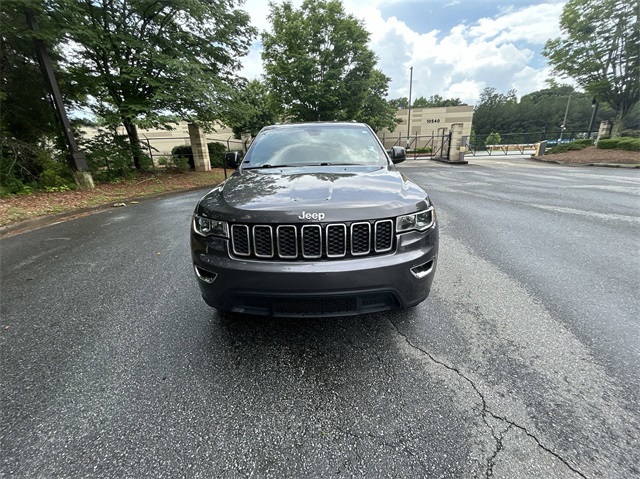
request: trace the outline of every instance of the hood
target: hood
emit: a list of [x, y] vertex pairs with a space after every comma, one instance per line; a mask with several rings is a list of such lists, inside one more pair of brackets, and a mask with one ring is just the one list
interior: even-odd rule
[[329, 167], [316, 167], [244, 170], [235, 173], [223, 184], [206, 195], [199, 204], [199, 214], [229, 221], [245, 221], [304, 222], [307, 214], [322, 214], [325, 221], [350, 221], [362, 219], [377, 219], [415, 211], [426, 206], [426, 195], [423, 190], [405, 177], [395, 167], [377, 166], [337, 166]]

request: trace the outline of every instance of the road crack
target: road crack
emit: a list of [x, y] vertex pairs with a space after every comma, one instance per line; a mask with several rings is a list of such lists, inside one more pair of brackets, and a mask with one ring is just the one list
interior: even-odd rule
[[[490, 431], [495, 441], [495, 449], [487, 462], [486, 475], [487, 479], [493, 477], [493, 470], [497, 457], [504, 448], [503, 439], [510, 429], [516, 429], [521, 431], [534, 441], [542, 450], [551, 455], [562, 463], [573, 472], [582, 478], [587, 479], [587, 477], [573, 466], [565, 459], [557, 453], [545, 445], [532, 433], [527, 428], [516, 423], [491, 411], [489, 408], [483, 393], [479, 389], [472, 379], [468, 377], [455, 367], [448, 364], [434, 357], [431, 353], [412, 342], [407, 335], [402, 332], [391, 318], [387, 318], [399, 336], [401, 336], [410, 347], [436, 364], [454, 373], [470, 385], [473, 390], [480, 399], [482, 404], [481, 416], [484, 423]], [[489, 417], [501, 422], [508, 426], [503, 430], [498, 432], [490, 422]]]

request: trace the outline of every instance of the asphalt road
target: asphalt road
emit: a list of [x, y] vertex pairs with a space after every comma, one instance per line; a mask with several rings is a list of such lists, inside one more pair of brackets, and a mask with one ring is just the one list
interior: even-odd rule
[[401, 170], [430, 191], [441, 223], [441, 250], [434, 288], [427, 302], [405, 312], [323, 320], [285, 320], [220, 316], [201, 302], [190, 264], [188, 245], [189, 216], [202, 193], [191, 193], [114, 209], [0, 240], [1, 268], [1, 476], [6, 477], [382, 477], [640, 478], [640, 302], [640, 170], [566, 167], [536, 163], [510, 156], [471, 160], [467, 167], [408, 160]]

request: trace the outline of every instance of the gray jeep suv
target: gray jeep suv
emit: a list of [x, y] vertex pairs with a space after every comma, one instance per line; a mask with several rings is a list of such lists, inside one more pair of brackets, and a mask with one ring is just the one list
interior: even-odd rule
[[425, 300], [429, 293], [436, 268], [438, 247], [438, 227], [435, 210], [426, 192], [400, 173], [393, 164], [405, 160], [404, 148], [395, 147], [389, 156], [372, 130], [363, 123], [302, 123], [267, 126], [258, 134], [236, 172], [200, 200], [196, 207], [191, 224], [191, 249], [195, 274], [203, 297], [207, 304], [221, 311], [278, 316], [342, 316], [411, 307]]

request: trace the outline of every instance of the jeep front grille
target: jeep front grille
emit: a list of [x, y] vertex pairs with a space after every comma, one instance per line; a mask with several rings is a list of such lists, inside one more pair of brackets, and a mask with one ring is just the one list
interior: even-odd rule
[[389, 252], [394, 248], [394, 222], [390, 219], [371, 222], [364, 221], [348, 224], [340, 223], [295, 225], [231, 224], [231, 249], [234, 256], [258, 259], [278, 259], [285, 260], [308, 259], [331, 259], [349, 257], [356, 257]]

